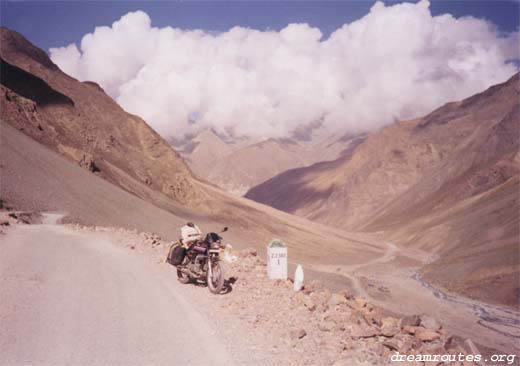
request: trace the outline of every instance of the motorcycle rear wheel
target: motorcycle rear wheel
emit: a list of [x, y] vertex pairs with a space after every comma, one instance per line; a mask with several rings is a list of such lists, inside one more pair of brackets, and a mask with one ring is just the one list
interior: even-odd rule
[[212, 272], [211, 270], [212, 275], [210, 277], [210, 271], [208, 271], [207, 278], [207, 283], [209, 291], [214, 294], [218, 294], [222, 291], [224, 284], [224, 275], [222, 267], [219, 261], [217, 261], [212, 263]]

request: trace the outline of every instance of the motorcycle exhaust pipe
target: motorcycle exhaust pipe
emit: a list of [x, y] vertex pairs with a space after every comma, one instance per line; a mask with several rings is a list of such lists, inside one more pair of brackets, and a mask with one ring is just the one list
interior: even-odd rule
[[179, 270], [183, 273], [195, 278], [199, 278], [200, 276], [200, 275], [196, 273], [191, 271], [190, 269], [186, 268], [179, 268]]

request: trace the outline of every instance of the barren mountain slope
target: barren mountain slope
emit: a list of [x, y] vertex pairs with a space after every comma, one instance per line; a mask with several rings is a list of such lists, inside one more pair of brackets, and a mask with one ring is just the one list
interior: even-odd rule
[[421, 273], [428, 282], [465, 295], [472, 298], [482, 299], [488, 302], [504, 304], [517, 308], [519, 304], [520, 288], [519, 278], [520, 250], [519, 242], [520, 234], [520, 184], [519, 177], [515, 176], [495, 188], [474, 197], [468, 198], [445, 210], [436, 210], [400, 226], [398, 230], [386, 232], [386, 237], [406, 246], [431, 251], [436, 259], [421, 269]]
[[[185, 203], [193, 203], [199, 200], [201, 195], [193, 185], [190, 171], [178, 154], [154, 131], [141, 119], [122, 110], [97, 84], [89, 82], [81, 83], [65, 74], [49, 59], [46, 53], [34, 46], [19, 34], [4, 28], [0, 28], [0, 54], [2, 61], [1, 74], [2, 91], [1, 106], [3, 119], [33, 138], [74, 161], [131, 192], [145, 198], [146, 193], [134, 184], [134, 180], [141, 182], [175, 200]], [[19, 100], [24, 106], [24, 113], [19, 113]], [[22, 100], [15, 96], [12, 92], [26, 98]]]
[[238, 150], [219, 160], [206, 174], [205, 178], [210, 181], [229, 192], [241, 195], [245, 194], [249, 188], [258, 184], [281, 172], [293, 167], [297, 167], [305, 165], [305, 157], [298, 153], [303, 149], [298, 143], [290, 141], [280, 141], [272, 139], [256, 143]]
[[[250, 143], [240, 140], [239, 144], [227, 143], [210, 131], [204, 131], [195, 137], [189, 145], [182, 153], [195, 174], [229, 192], [238, 195], [244, 195], [248, 189], [261, 183], [286, 170], [310, 165], [320, 161], [328, 161], [349, 153], [353, 148], [363, 140], [365, 136], [355, 136], [347, 135], [340, 138], [334, 137], [326, 139], [317, 143], [310, 141], [304, 142], [293, 139], [269, 139], [257, 142], [249, 138]], [[246, 142], [246, 146], [239, 147], [235, 145], [243, 145]]]
[[[342, 157], [333, 162], [319, 163], [313, 166], [286, 172], [250, 190], [247, 197], [283, 210], [326, 223], [349, 229], [369, 228], [380, 229], [391, 224], [389, 220], [402, 215], [409, 216], [410, 210], [424, 200], [431, 202], [433, 194], [448, 203], [480, 193], [501, 183], [519, 172], [512, 159], [518, 150], [518, 111], [519, 78], [518, 74], [507, 82], [461, 102], [451, 103], [420, 119], [400, 122], [370, 135], [351, 155]], [[466, 174], [470, 174], [472, 180], [467, 187], [458, 186], [459, 190], [446, 197], [442, 194], [451, 183], [461, 179]], [[402, 194], [411, 195], [416, 192], [406, 200]]]
[[518, 194], [520, 190], [519, 178], [520, 162], [519, 153], [520, 119], [518, 94], [520, 89], [518, 73], [504, 84], [498, 85], [463, 101], [445, 105], [424, 118], [399, 123], [372, 135], [349, 157], [286, 172], [251, 190], [246, 196], [284, 210], [326, 223], [349, 229], [378, 232], [385, 238], [393, 238], [398, 244], [429, 251], [437, 260], [422, 269], [429, 281], [476, 298], [517, 306], [520, 287], [518, 282], [520, 258], [519, 243], [520, 231]]
[[204, 130], [193, 138], [180, 146], [174, 146], [189, 165], [193, 172], [201, 177], [204, 177], [207, 171], [211, 169], [218, 161], [228, 155], [233, 151], [233, 147], [227, 144], [211, 130]]

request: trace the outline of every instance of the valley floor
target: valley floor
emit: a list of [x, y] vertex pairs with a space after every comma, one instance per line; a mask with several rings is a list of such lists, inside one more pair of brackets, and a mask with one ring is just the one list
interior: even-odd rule
[[482, 345], [505, 352], [520, 353], [520, 311], [503, 306], [489, 304], [454, 294], [450, 294], [440, 289], [434, 287], [422, 280], [418, 271], [421, 266], [432, 260], [430, 254], [422, 251], [408, 248], [403, 252], [396, 244], [380, 242], [381, 246], [386, 247], [385, 253], [378, 258], [372, 259], [367, 262], [353, 265], [315, 265], [311, 266], [314, 270], [341, 276], [347, 279], [352, 289], [360, 296], [391, 311], [401, 314], [430, 314], [440, 321], [450, 332], [466, 338], [471, 338]]

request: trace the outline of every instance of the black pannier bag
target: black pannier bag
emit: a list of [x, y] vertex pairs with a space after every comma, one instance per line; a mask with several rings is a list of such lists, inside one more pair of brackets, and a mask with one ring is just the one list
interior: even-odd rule
[[176, 266], [181, 264], [186, 254], [186, 249], [177, 242], [171, 245], [167, 258], [167, 262], [171, 264]]

